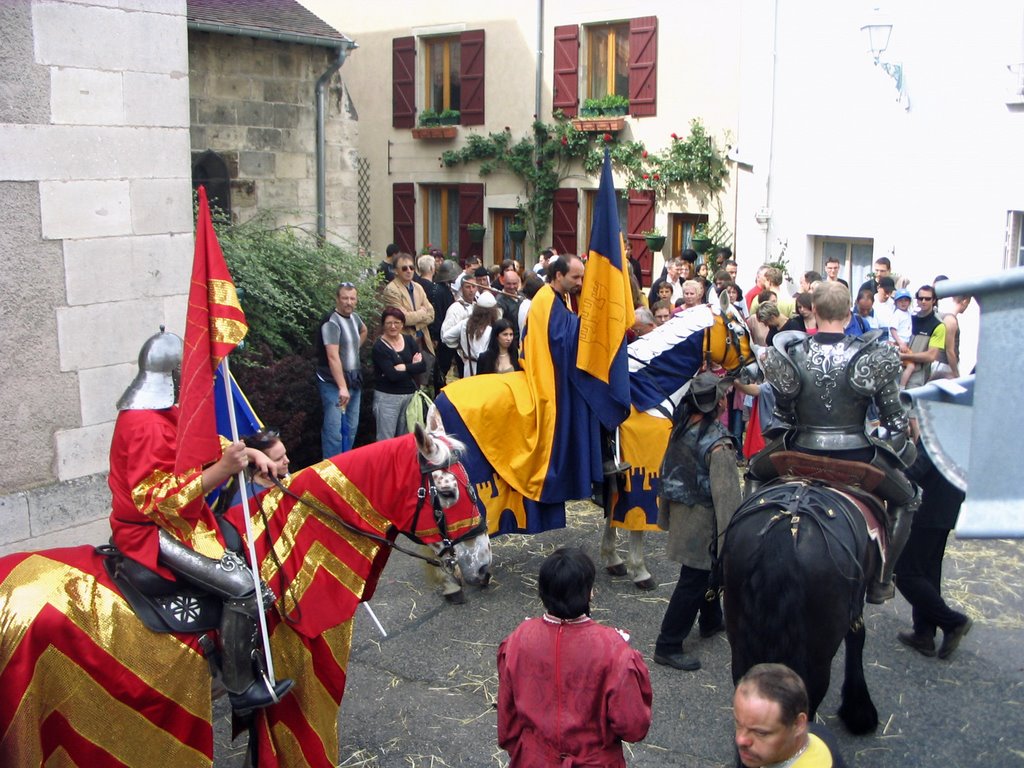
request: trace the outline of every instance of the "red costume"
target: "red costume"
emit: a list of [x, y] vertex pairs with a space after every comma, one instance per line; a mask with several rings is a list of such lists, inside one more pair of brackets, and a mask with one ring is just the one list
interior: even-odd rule
[[169, 579], [175, 580], [174, 572], [158, 564], [159, 545], [158, 526], [197, 552], [217, 560], [224, 554], [224, 546], [213, 514], [204, 499], [200, 467], [176, 477], [174, 469], [177, 438], [178, 406], [160, 410], [123, 410], [119, 412], [111, 442], [109, 484], [112, 494], [112, 512], [110, 520], [114, 543], [124, 554]]
[[511, 755], [510, 768], [545, 768], [549, 766], [618, 768], [626, 766], [621, 741], [641, 741], [646, 735], [651, 722], [652, 693], [648, 670], [639, 652], [630, 647], [618, 630], [595, 623], [587, 617], [565, 621], [547, 615], [525, 621], [499, 645], [498, 744]]

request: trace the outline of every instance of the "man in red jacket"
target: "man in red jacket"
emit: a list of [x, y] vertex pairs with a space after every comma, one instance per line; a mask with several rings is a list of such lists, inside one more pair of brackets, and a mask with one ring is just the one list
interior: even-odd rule
[[547, 612], [542, 617], [526, 620], [499, 645], [498, 744], [510, 754], [514, 768], [537, 768], [565, 764], [625, 768], [622, 741], [637, 742], [645, 737], [650, 726], [652, 695], [649, 672], [639, 652], [629, 647], [628, 636], [618, 630], [595, 623], [589, 616], [596, 566], [581, 549], [561, 547], [542, 563], [537, 587]]

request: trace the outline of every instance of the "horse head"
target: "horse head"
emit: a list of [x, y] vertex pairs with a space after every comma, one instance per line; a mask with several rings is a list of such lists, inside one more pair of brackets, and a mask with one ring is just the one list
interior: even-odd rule
[[480, 514], [476, 491], [460, 461], [466, 450], [463, 443], [441, 432], [429, 432], [418, 424], [414, 432], [420, 455], [421, 470], [428, 479], [427, 483], [435, 518], [437, 535], [420, 539], [432, 549], [449, 575], [472, 585], [486, 585], [490, 579], [491, 552], [486, 521]]
[[706, 366], [714, 365], [734, 374], [740, 369], [754, 360], [747, 326], [741, 314], [730, 301], [728, 291], [723, 291], [720, 298], [720, 306], [713, 307], [714, 317], [712, 325], [705, 330], [704, 341], [704, 362]]

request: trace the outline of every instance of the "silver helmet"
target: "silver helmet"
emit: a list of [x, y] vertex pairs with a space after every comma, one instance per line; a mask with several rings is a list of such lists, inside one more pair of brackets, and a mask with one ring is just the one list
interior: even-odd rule
[[116, 406], [118, 410], [156, 410], [169, 408], [177, 402], [183, 347], [182, 338], [172, 333], [166, 332], [161, 324], [160, 332], [150, 337], [141, 348], [138, 359], [139, 371], [137, 375], [118, 401]]

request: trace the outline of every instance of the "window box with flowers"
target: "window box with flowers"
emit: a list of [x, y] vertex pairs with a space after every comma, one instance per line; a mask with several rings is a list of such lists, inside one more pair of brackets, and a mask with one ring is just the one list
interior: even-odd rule
[[[446, 110], [440, 114], [433, 110], [425, 109], [419, 113], [419, 126], [412, 129], [412, 135], [414, 139], [454, 139], [457, 135], [456, 123], [459, 119], [459, 112], [455, 110]], [[451, 122], [453, 118], [449, 113], [454, 113], [454, 122]]]
[[625, 127], [625, 117], [629, 107], [629, 101], [623, 97], [613, 94], [599, 99], [589, 98], [584, 101], [580, 111], [580, 117], [572, 121], [573, 126], [576, 130], [593, 132], [618, 132]]

